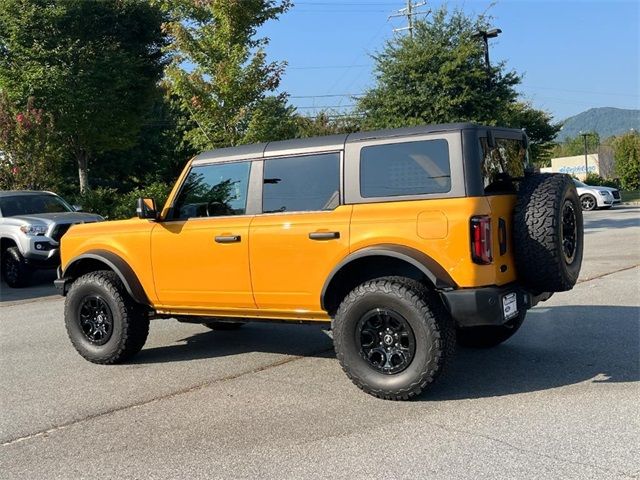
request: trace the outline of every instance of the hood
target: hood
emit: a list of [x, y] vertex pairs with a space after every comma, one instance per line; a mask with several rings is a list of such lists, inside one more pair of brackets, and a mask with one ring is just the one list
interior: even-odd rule
[[14, 216], [5, 218], [18, 222], [22, 222], [30, 224], [44, 225], [59, 224], [66, 224], [85, 223], [102, 221], [103, 219], [100, 215], [78, 212], [60, 212], [58, 213], [46, 213]]
[[600, 192], [605, 192], [610, 193], [614, 190], [617, 190], [608, 187], [594, 186], [586, 186], [584, 187], [577, 187], [578, 191], [595, 193]]
[[593, 187], [589, 187], [598, 190], [602, 190], [611, 192], [619, 190], [616, 188], [609, 187], [603, 186], [595, 186]]

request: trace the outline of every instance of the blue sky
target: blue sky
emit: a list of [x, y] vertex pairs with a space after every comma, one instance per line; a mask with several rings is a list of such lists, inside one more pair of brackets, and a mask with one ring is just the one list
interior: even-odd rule
[[[496, 39], [490, 40], [491, 61], [505, 60], [508, 67], [524, 75], [521, 91], [523, 98], [530, 101], [534, 106], [549, 111], [557, 121], [593, 107], [610, 106], [622, 108], [640, 108], [639, 62], [640, 28], [640, 3], [636, 0], [559, 0], [498, 0], [489, 10], [495, 26], [504, 32]], [[404, 25], [407, 21], [397, 18], [388, 20], [389, 15], [405, 5], [405, 0], [298, 0], [293, 8], [279, 19], [264, 26], [260, 33], [272, 39], [268, 49], [269, 60], [286, 60], [289, 64], [280, 88], [290, 93], [292, 102], [303, 113], [313, 113], [319, 107], [327, 106], [340, 110], [353, 104], [353, 100], [343, 94], [359, 94], [373, 83], [371, 54], [378, 50], [394, 35], [393, 29]], [[428, 7], [436, 8], [445, 3], [451, 8], [460, 7], [469, 14], [484, 12], [492, 2], [483, 0], [449, 1], [428, 1]]]

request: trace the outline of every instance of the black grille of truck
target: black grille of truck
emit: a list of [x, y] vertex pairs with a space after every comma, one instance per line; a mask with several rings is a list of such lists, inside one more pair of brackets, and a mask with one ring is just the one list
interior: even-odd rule
[[620, 199], [620, 192], [616, 190], [612, 192], [612, 194], [615, 200], [616, 199]]
[[57, 242], [59, 242], [61, 238], [68, 230], [73, 224], [61, 224], [63, 225], [58, 225], [54, 227], [53, 232], [52, 230], [51, 238]]

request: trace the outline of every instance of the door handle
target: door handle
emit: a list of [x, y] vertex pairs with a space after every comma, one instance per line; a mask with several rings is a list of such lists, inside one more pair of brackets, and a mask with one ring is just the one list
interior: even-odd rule
[[309, 239], [314, 240], [322, 240], [339, 239], [340, 237], [340, 232], [313, 232], [309, 233]]
[[241, 241], [241, 236], [239, 235], [223, 235], [219, 236], [215, 236], [215, 242], [218, 243], [236, 243]]

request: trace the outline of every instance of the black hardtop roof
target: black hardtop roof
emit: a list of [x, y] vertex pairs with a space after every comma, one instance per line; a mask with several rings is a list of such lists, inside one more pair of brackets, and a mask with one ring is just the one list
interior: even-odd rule
[[357, 132], [348, 134], [331, 135], [254, 144], [223, 148], [202, 152], [194, 158], [194, 163], [208, 163], [218, 161], [228, 161], [272, 157], [286, 155], [310, 153], [319, 153], [323, 151], [331, 151], [342, 150], [347, 143], [369, 140], [434, 133], [457, 131], [472, 129], [482, 129], [503, 130], [513, 132], [517, 129], [484, 126], [472, 123], [452, 123], [448, 124], [426, 125], [412, 127]]

